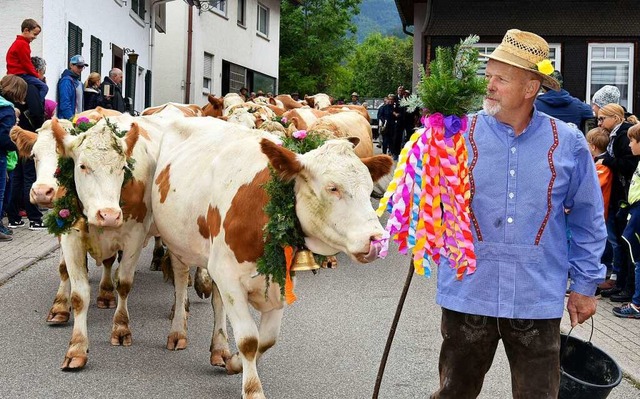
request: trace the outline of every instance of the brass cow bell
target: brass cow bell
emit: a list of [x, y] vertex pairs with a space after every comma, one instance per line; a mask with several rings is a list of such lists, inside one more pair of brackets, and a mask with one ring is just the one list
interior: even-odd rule
[[319, 269], [320, 267], [315, 261], [313, 254], [309, 249], [304, 249], [296, 252], [293, 263], [291, 267], [291, 271], [313, 271]]

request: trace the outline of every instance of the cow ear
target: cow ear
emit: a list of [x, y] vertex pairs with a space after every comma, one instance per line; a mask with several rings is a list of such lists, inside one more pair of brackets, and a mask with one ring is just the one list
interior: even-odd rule
[[51, 125], [53, 135], [56, 141], [57, 149], [58, 153], [62, 156], [69, 156], [68, 152], [66, 151], [65, 142], [69, 136], [67, 132], [61, 125], [57, 117], [53, 117]]
[[375, 182], [384, 176], [390, 173], [393, 165], [393, 161], [391, 157], [387, 155], [377, 155], [361, 159], [362, 161], [369, 170], [373, 181]]
[[216, 97], [212, 94], [208, 94], [207, 99], [210, 104], [215, 105]]
[[297, 158], [296, 154], [289, 150], [265, 138], [263, 138], [260, 143], [262, 152], [269, 158], [269, 162], [279, 175], [282, 180], [287, 181], [291, 181], [303, 169], [302, 165]]
[[10, 136], [11, 140], [15, 143], [18, 149], [19, 156], [22, 158], [28, 158], [31, 154], [33, 146], [36, 141], [38, 136], [37, 133], [32, 132], [21, 128], [15, 125], [10, 132]]
[[348, 141], [352, 143], [354, 148], [361, 142], [360, 138], [353, 136], [351, 136], [346, 138]]
[[133, 122], [130, 129], [127, 133], [124, 138], [125, 147], [124, 151], [127, 158], [131, 158], [130, 157], [137, 142], [140, 134], [140, 129], [137, 123]]

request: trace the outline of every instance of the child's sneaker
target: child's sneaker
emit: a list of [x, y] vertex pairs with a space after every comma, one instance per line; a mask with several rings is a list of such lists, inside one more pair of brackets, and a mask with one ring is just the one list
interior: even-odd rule
[[29, 230], [36, 231], [45, 230], [46, 228], [46, 226], [44, 226], [41, 220], [36, 220], [34, 221], [30, 221]]
[[14, 229], [25, 226], [25, 222], [22, 220], [16, 222], [10, 221], [8, 225], [9, 228]]
[[612, 311], [615, 316], [623, 318], [627, 318], [640, 319], [640, 310], [637, 306], [632, 303], [629, 303], [621, 307], [614, 307]]
[[7, 227], [0, 223], [0, 233], [7, 235], [13, 235], [13, 231], [7, 228]]

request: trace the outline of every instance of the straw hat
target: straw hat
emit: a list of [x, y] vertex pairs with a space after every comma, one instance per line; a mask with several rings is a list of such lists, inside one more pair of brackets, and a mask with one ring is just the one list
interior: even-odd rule
[[505, 63], [534, 73], [541, 77], [543, 81], [542, 85], [557, 91], [561, 89], [558, 81], [549, 75], [555, 71], [548, 58], [549, 47], [546, 41], [541, 37], [531, 32], [521, 31], [517, 29], [512, 29], [507, 31], [500, 45], [490, 54], [485, 56], [491, 59]]

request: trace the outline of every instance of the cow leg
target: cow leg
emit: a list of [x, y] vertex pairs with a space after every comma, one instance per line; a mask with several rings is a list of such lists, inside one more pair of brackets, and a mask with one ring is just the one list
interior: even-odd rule
[[107, 259], [103, 261], [103, 265], [102, 274], [99, 287], [99, 292], [97, 298], [97, 307], [103, 309], [111, 308], [109, 309], [116, 308], [116, 300], [114, 292], [114, 286], [112, 278], [112, 266], [115, 261], [116, 257], [114, 257]]
[[280, 331], [284, 308], [279, 309], [275, 309], [268, 312], [264, 312], [261, 314], [261, 318], [259, 330], [259, 343], [257, 356], [257, 360], [270, 348], [276, 343]]
[[230, 359], [231, 355], [228, 342], [227, 331], [226, 315], [220, 292], [216, 284], [212, 282], [212, 289], [213, 293], [211, 301], [212, 303], [214, 315], [214, 325], [210, 350], [211, 353], [210, 360], [211, 365], [221, 367], [225, 367], [226, 360]]
[[170, 252], [171, 262], [171, 267], [173, 272], [175, 301], [174, 302], [173, 314], [170, 332], [167, 341], [167, 349], [172, 350], [179, 350], [187, 348], [187, 315], [188, 305], [187, 288], [189, 277], [189, 267]]
[[206, 268], [202, 267], [197, 267], [195, 274], [194, 288], [198, 296], [202, 299], [207, 298], [211, 295], [213, 282]]
[[256, 362], [259, 340], [259, 332], [250, 312], [247, 294], [237, 280], [231, 279], [219, 274], [211, 274], [218, 285], [226, 311], [229, 316], [239, 352], [233, 355], [226, 363], [228, 374], [243, 373], [243, 399], [266, 399], [257, 371]]
[[161, 237], [155, 235], [154, 240], [154, 247], [152, 261], [150, 266], [150, 270], [155, 271], [161, 271], [161, 262], [163, 257], [165, 253], [165, 249]]
[[52, 306], [47, 316], [47, 322], [54, 325], [64, 324], [68, 322], [70, 315], [70, 306], [71, 306], [69, 298], [70, 292], [70, 285], [69, 276], [63, 254], [61, 252], [59, 265], [58, 269], [60, 278], [59, 286]]
[[130, 346], [132, 342], [131, 332], [129, 326], [129, 315], [127, 303], [129, 293], [132, 287], [136, 267], [143, 245], [146, 234], [141, 224], [137, 229], [139, 231], [133, 231], [132, 238], [126, 243], [117, 273], [116, 286], [118, 297], [117, 307], [114, 315], [111, 336], [111, 344], [114, 346]]
[[87, 361], [88, 344], [87, 327], [87, 313], [90, 296], [90, 289], [86, 266], [86, 252], [81, 233], [72, 229], [70, 233], [66, 234], [61, 237], [61, 246], [68, 272], [71, 288], [71, 301], [74, 313], [74, 319], [72, 335], [66, 355], [61, 367], [64, 370], [75, 370], [83, 368]]

